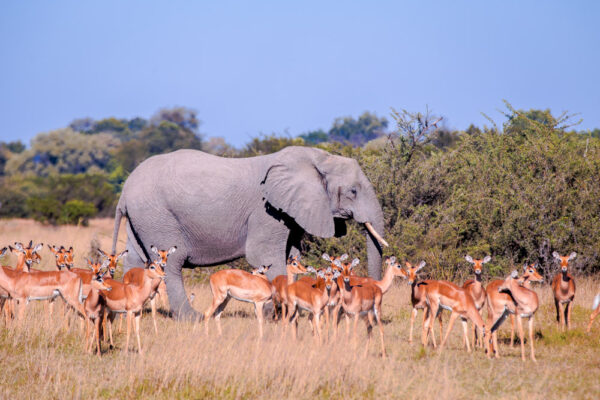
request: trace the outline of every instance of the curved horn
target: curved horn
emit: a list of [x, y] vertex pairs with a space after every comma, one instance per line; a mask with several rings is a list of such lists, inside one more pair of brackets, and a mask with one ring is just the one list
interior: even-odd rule
[[371, 234], [373, 236], [377, 239], [379, 243], [386, 247], [389, 247], [389, 245], [377, 232], [369, 222], [365, 222], [365, 226]]

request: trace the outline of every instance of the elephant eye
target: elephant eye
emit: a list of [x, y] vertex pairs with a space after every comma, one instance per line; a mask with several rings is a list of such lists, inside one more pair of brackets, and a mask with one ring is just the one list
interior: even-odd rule
[[356, 195], [357, 193], [357, 191], [355, 187], [352, 187], [351, 190], [350, 190], [353, 195]]

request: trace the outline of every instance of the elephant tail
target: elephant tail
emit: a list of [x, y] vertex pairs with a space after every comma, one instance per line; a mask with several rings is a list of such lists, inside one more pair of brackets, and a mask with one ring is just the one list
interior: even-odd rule
[[122, 218], [124, 214], [122, 207], [123, 205], [121, 204], [123, 200], [123, 194], [121, 194], [121, 196], [117, 205], [115, 213], [115, 218], [113, 234], [112, 251], [111, 255], [112, 254], [116, 254], [116, 248], [121, 221]]

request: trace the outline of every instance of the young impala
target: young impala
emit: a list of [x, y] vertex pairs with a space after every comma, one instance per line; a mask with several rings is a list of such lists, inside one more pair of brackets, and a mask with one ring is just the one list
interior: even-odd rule
[[[104, 282], [103, 278], [107, 271], [101, 272], [99, 270], [106, 267], [106, 261], [103, 265], [97, 264], [94, 265], [98, 270], [95, 274], [91, 282], [91, 289], [84, 303], [86, 326], [85, 340], [87, 353], [92, 353], [94, 338], [96, 339], [97, 353], [98, 357], [101, 357], [100, 334], [100, 326], [106, 307], [106, 298], [100, 294], [100, 290], [110, 291], [111, 287]], [[93, 322], [94, 326], [94, 329], [90, 338], [90, 326]]]
[[381, 321], [381, 307], [383, 294], [381, 290], [377, 285], [369, 284], [352, 286], [350, 272], [360, 261], [356, 257], [348, 267], [343, 268], [341, 263], [336, 260], [335, 262], [338, 267], [343, 269], [341, 275], [338, 279], [337, 283], [341, 290], [342, 304], [348, 322], [350, 316], [354, 316], [353, 329], [353, 340], [356, 346], [357, 340], [357, 326], [359, 317], [366, 313], [367, 317], [366, 323], [368, 338], [365, 350], [365, 356], [366, 356], [371, 339], [373, 320], [376, 319], [380, 333], [382, 358], [386, 358], [383, 328]]
[[[465, 258], [467, 262], [472, 263], [475, 275], [475, 280], [468, 280], [463, 284], [463, 288], [470, 294], [474, 301], [477, 309], [480, 314], [486, 300], [486, 290], [482, 283], [482, 276], [481, 278], [483, 264], [491, 261], [491, 256], [487, 256], [482, 259], [473, 259], [469, 254]], [[483, 348], [483, 343], [477, 335], [477, 331], [473, 324], [472, 335], [472, 345], [475, 349], [476, 345]]]
[[[532, 290], [520, 285], [518, 281], [518, 275], [517, 271], [513, 271], [510, 276], [506, 278], [503, 284], [498, 287], [498, 291], [504, 291], [509, 293], [513, 300], [515, 305], [512, 310], [506, 309], [505, 313], [511, 312], [516, 314], [517, 324], [519, 332], [521, 347], [522, 360], [525, 361], [525, 357], [522, 318], [529, 318], [529, 338], [531, 349], [531, 360], [536, 361], [534, 349], [533, 330], [534, 315], [538, 308], [539, 303], [537, 294]], [[505, 318], [501, 318], [492, 326], [492, 331], [496, 331]]]
[[[515, 322], [515, 307], [513, 299], [509, 293], [500, 292], [498, 289], [504, 282], [504, 280], [494, 280], [489, 283], [486, 289], [487, 317], [487, 324], [490, 326], [494, 325], [501, 317], [503, 321], [508, 316], [511, 321], [511, 330], [510, 347], [512, 348], [514, 344]], [[527, 289], [531, 289], [531, 283], [536, 282], [543, 283], [543, 278], [537, 271], [537, 264], [533, 264], [529, 265], [525, 264], [523, 268], [523, 275], [519, 278], [518, 283]], [[496, 358], [500, 357], [498, 348], [497, 333], [498, 326], [492, 333], [491, 339], [493, 343], [493, 348]]]
[[299, 309], [308, 311], [312, 316], [313, 333], [317, 339], [320, 346], [322, 339], [320, 317], [324, 310], [327, 319], [328, 311], [328, 303], [331, 290], [335, 285], [334, 280], [340, 275], [339, 271], [333, 272], [331, 268], [325, 270], [316, 271], [313, 267], [309, 267], [310, 270], [317, 273], [317, 287], [314, 287], [308, 283], [301, 281], [295, 282], [289, 285], [287, 289], [288, 293], [288, 311], [285, 323], [285, 330], [291, 321], [293, 325], [293, 338], [297, 339], [297, 332]]
[[233, 298], [240, 301], [253, 303], [255, 307], [255, 313], [258, 320], [260, 338], [263, 337], [263, 305], [272, 298], [272, 285], [264, 278], [245, 271], [234, 269], [228, 269], [215, 272], [210, 278], [210, 286], [213, 297], [212, 304], [204, 313], [205, 323], [205, 331], [208, 336], [208, 326], [210, 317], [214, 316], [216, 322], [219, 335], [221, 335], [222, 331], [220, 323], [220, 316], [230, 299]]
[[281, 306], [281, 319], [283, 320], [287, 316], [286, 310], [288, 301], [287, 290], [288, 285], [294, 283], [294, 275], [308, 272], [306, 269], [300, 262], [300, 256], [290, 256], [287, 261], [286, 269], [287, 275], [280, 275], [274, 278], [272, 282], [273, 294], [272, 298], [275, 312], [274, 319], [278, 319], [277, 311], [277, 306]]
[[[166, 290], [164, 280], [155, 280], [155, 286], [153, 286], [150, 298], [150, 302], [155, 334], [158, 335], [158, 332], [156, 318], [156, 295], [158, 294], [164, 305], [164, 301], [166, 298]], [[144, 270], [143, 268], [131, 268], [123, 277], [123, 284], [134, 284], [140, 286], [143, 284]], [[174, 246], [167, 250], [158, 250], [155, 246], [151, 245], [151, 251], [158, 255], [159, 257], [155, 262], [163, 268], [163, 271], [166, 268], [168, 256], [176, 251], [177, 247]]]
[[574, 279], [571, 274], [568, 273], [568, 267], [569, 261], [575, 258], [577, 254], [573, 252], [568, 256], [561, 256], [555, 251], [553, 253], [553, 257], [560, 262], [560, 272], [554, 276], [552, 283], [557, 319], [557, 323], [561, 325], [561, 305], [565, 303], [564, 314], [564, 326], [568, 330], [571, 326], [571, 319], [572, 303], [574, 299], [576, 287]]
[[[412, 343], [413, 339], [413, 334], [414, 322], [420, 308], [423, 310], [423, 327], [425, 324], [427, 317], [426, 291], [428, 287], [428, 283], [433, 281], [429, 280], [419, 281], [416, 274], [426, 265], [426, 261], [421, 261], [418, 265], [414, 266], [409, 262], [405, 263], [407, 268], [408, 284], [411, 285], [411, 302], [412, 306], [409, 339], [409, 343]], [[442, 324], [442, 317], [440, 312], [437, 316], [439, 322], [440, 332], [440, 339], [443, 333]], [[430, 332], [434, 349], [436, 346], [435, 334], [432, 327]]]
[[429, 327], [433, 324], [433, 320], [441, 309], [451, 310], [451, 314], [446, 332], [441, 342], [439, 349], [441, 353], [452, 329], [456, 318], [460, 317], [463, 323], [464, 343], [470, 353], [470, 347], [467, 335], [467, 318], [479, 329], [484, 342], [488, 336], [483, 320], [476, 307], [472, 297], [467, 291], [449, 282], [443, 281], [427, 281], [425, 295], [426, 296], [427, 316], [423, 329], [422, 345], [426, 347], [428, 334], [430, 330]]
[[105, 278], [105, 283], [112, 288], [110, 291], [100, 291], [106, 300], [106, 305], [110, 313], [108, 320], [108, 328], [111, 347], [114, 347], [112, 336], [112, 324], [116, 313], [126, 313], [127, 323], [127, 331], [125, 351], [129, 351], [129, 340], [132, 321], [133, 322], [137, 340], [138, 348], [138, 352], [142, 354], [139, 330], [139, 324], [141, 316], [141, 312], [144, 304], [152, 294], [152, 289], [156, 283], [155, 280], [164, 278], [165, 274], [161, 266], [152, 262], [144, 270], [143, 281], [141, 286], [133, 284], [126, 284], [114, 280], [110, 278]]

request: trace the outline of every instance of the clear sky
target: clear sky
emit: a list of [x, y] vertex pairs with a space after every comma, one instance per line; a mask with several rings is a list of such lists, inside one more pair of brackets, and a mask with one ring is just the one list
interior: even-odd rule
[[202, 122], [201, 131], [210, 136], [222, 136], [237, 147], [259, 133], [289, 133], [293, 135], [320, 128], [327, 130], [337, 116], [357, 116], [367, 109], [389, 118], [390, 107], [421, 112], [427, 104], [434, 113], [444, 116], [449, 128], [464, 129], [471, 123], [481, 126], [488, 122], [479, 113], [484, 112], [501, 123], [502, 98], [519, 108], [550, 108], [555, 115], [565, 110], [580, 113], [584, 121], [580, 129], [600, 127], [600, 1], [295, 1], [76, 1], [3, 1], [0, 5], [0, 139], [26, 141], [41, 132], [67, 126], [74, 118], [149, 117], [160, 107], [180, 105], [196, 109]]

